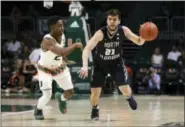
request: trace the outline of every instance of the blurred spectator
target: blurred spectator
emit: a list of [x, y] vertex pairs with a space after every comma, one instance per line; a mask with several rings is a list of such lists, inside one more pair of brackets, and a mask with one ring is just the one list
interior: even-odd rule
[[52, 8], [53, 6], [53, 0], [44, 0], [43, 4], [43, 8], [44, 7], [48, 9]]
[[183, 52], [182, 50], [182, 55], [178, 58], [178, 62], [180, 69], [184, 69], [185, 67], [185, 49]]
[[167, 60], [170, 60], [176, 62], [178, 61], [179, 56], [181, 56], [181, 52], [177, 50], [177, 47], [175, 46], [173, 46], [171, 51], [168, 53]]
[[19, 59], [23, 60], [28, 59], [30, 53], [29, 49], [27, 45], [24, 45], [23, 49], [22, 50], [20, 56], [19, 54]]
[[159, 75], [159, 74], [156, 73], [154, 68], [151, 67], [149, 70], [149, 72], [148, 77], [149, 75], [148, 80], [149, 93], [151, 93], [155, 92], [160, 93], [160, 85], [161, 79]]
[[185, 51], [185, 40], [183, 36], [180, 36], [177, 43], [177, 47], [181, 53], [182, 52]]
[[37, 18], [39, 14], [38, 13], [38, 12], [35, 8], [33, 4], [32, 4], [28, 6], [28, 9], [27, 16], [31, 16], [35, 18]]
[[71, 16], [81, 16], [83, 8], [83, 7], [79, 1], [72, 1], [70, 5], [69, 6], [69, 11], [71, 14]]
[[37, 72], [37, 71], [33, 64], [31, 64], [31, 62], [27, 59], [25, 59], [21, 61], [20, 66], [14, 76], [14, 77], [18, 77], [19, 81], [19, 85], [20, 89], [19, 87], [19, 92], [28, 92], [31, 90], [29, 89], [31, 86], [30, 87], [31, 83], [31, 82], [33, 78], [33, 77]]
[[160, 49], [159, 48], [155, 48], [154, 52], [151, 58], [152, 67], [156, 69], [161, 69], [163, 65], [163, 56], [160, 52]]
[[37, 63], [40, 58], [41, 49], [40, 46], [40, 40], [38, 41], [36, 41], [34, 45], [35, 45], [32, 51], [29, 56], [29, 59], [33, 65], [34, 64]]
[[16, 21], [16, 23], [20, 24], [23, 20], [22, 21], [22, 16], [23, 16], [21, 11], [16, 5], [12, 10], [12, 11], [10, 15], [13, 21], [17, 20]]
[[7, 48], [4, 46], [2, 46], [2, 47], [1, 51], [2, 49], [1, 54], [1, 58], [3, 59], [11, 57], [8, 55]]
[[164, 4], [161, 9], [161, 14], [164, 16], [170, 16], [170, 13], [168, 8], [167, 5]]
[[37, 72], [36, 68], [35, 67], [30, 61], [31, 60], [26, 59], [28, 60], [24, 60], [23, 67], [23, 71], [22, 71], [25, 77], [25, 80], [27, 83], [32, 81], [33, 74], [34, 76]]
[[33, 49], [33, 50], [29, 56], [29, 60], [33, 63], [37, 63], [37, 62], [40, 58], [40, 56], [41, 48], [37, 48]]
[[6, 42], [5, 46], [7, 50], [9, 55], [13, 57], [19, 55], [21, 47], [21, 42], [16, 39], [16, 35], [12, 35], [11, 40], [7, 42]]

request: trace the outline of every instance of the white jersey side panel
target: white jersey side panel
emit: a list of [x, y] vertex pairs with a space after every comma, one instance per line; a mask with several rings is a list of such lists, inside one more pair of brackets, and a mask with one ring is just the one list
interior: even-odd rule
[[[41, 54], [40, 59], [38, 62], [39, 64], [45, 67], [51, 68], [55, 68], [61, 65], [62, 63], [63, 65], [63, 60], [62, 56], [59, 56], [49, 50], [45, 51], [41, 50]], [[61, 36], [62, 40], [61, 38], [61, 42], [60, 44], [56, 42], [56, 41], [50, 34], [46, 34], [44, 37], [44, 38], [48, 37], [46, 38], [50, 38], [54, 40], [58, 46], [63, 47], [65, 46], [65, 36], [64, 34]]]

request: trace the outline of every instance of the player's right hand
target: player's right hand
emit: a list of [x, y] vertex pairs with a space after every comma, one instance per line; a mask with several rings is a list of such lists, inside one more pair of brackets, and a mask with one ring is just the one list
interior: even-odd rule
[[88, 77], [88, 68], [86, 67], [82, 67], [78, 73], [80, 78], [84, 79]]
[[81, 42], [77, 42], [76, 44], [75, 42], [76, 48], [81, 48], [79, 49], [83, 50], [83, 44]]

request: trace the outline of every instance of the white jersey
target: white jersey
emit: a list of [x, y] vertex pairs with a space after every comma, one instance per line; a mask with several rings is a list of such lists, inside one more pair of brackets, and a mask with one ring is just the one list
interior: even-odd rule
[[[63, 64], [63, 60], [62, 56], [57, 55], [49, 50], [45, 51], [42, 49], [41, 51], [40, 60], [38, 62], [39, 64], [45, 67], [50, 68], [55, 68]], [[47, 34], [43, 37], [46, 38], [50, 38], [54, 40], [58, 46], [63, 47], [65, 46], [65, 36], [64, 33], [61, 37], [61, 42], [60, 44], [58, 43], [57, 42], [50, 34]]]

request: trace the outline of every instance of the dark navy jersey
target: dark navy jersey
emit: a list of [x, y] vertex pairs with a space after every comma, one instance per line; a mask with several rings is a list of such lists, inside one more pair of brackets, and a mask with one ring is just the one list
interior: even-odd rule
[[119, 64], [122, 60], [122, 43], [124, 42], [124, 38], [125, 38], [122, 26], [118, 26], [118, 28], [117, 32], [116, 32], [112, 35], [111, 36], [108, 30], [107, 26], [106, 26], [100, 29], [103, 33], [104, 35], [103, 39], [97, 44], [95, 52], [95, 61], [99, 63], [100, 64]]

